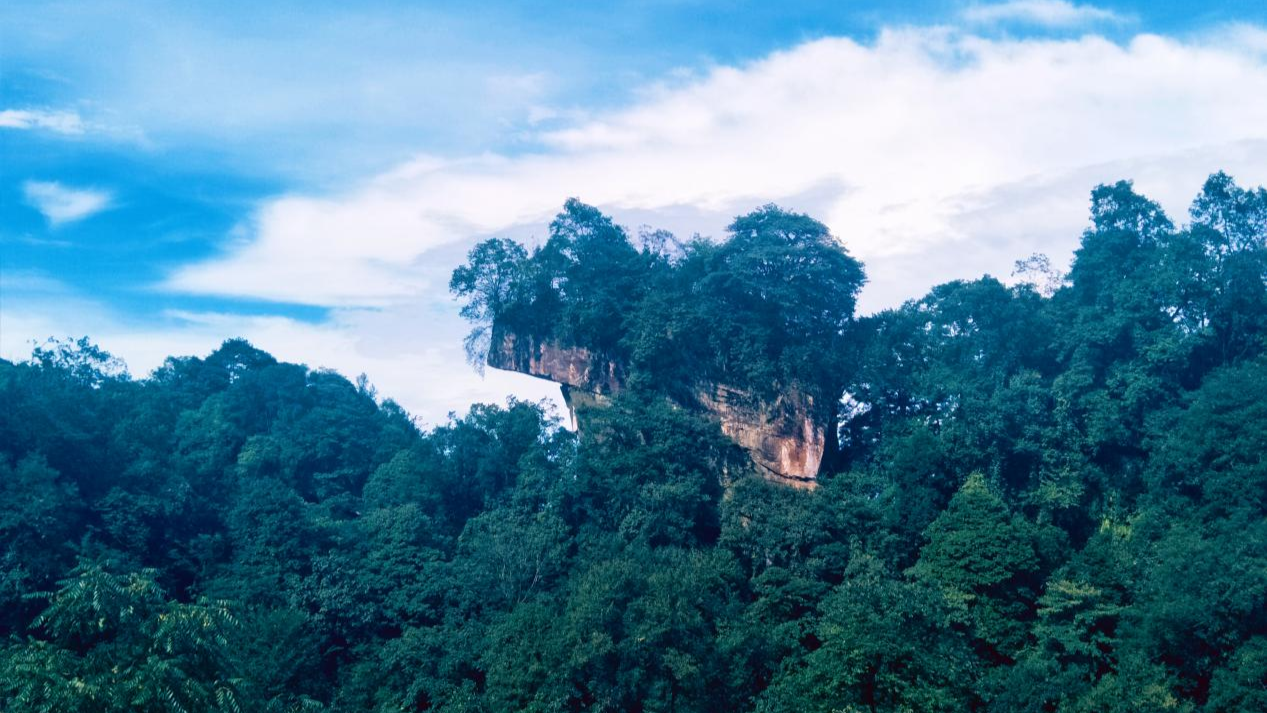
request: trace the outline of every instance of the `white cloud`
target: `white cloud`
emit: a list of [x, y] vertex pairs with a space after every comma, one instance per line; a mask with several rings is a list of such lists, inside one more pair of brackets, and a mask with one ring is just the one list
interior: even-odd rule
[[476, 400], [499, 400], [510, 391], [530, 398], [558, 392], [548, 383], [490, 370], [482, 381], [463, 361], [460, 343], [465, 329], [446, 293], [447, 274], [473, 240], [491, 234], [541, 238], [548, 220], [569, 195], [597, 204], [631, 227], [647, 222], [682, 232], [719, 233], [733, 216], [771, 200], [823, 219], [868, 268], [863, 310], [885, 307], [922, 294], [936, 282], [988, 273], [1006, 277], [1014, 259], [1045, 250], [1057, 264], [1067, 259], [1085, 225], [1088, 192], [1095, 183], [1129, 178], [1179, 218], [1208, 173], [1224, 168], [1245, 184], [1267, 183], [1267, 60], [1260, 28], [1241, 26], [1185, 40], [1143, 34], [1121, 44], [1099, 37], [1015, 40], [942, 29], [889, 30], [867, 45], [841, 38], [810, 42], [756, 61], [645, 91], [638, 102], [617, 112], [542, 116], [552, 129], [536, 137], [542, 151], [518, 156], [418, 157], [345, 193], [285, 196], [265, 203], [220, 257], [172, 273], [164, 287], [177, 291], [333, 306], [332, 317], [321, 325], [274, 317], [177, 313], [159, 325], [129, 323], [86, 302], [51, 296], [22, 302], [6, 294], [1, 346], [8, 357], [23, 336], [88, 333], [142, 374], [170, 353], [206, 353], [226, 337], [242, 335], [281, 358], [368, 375], [381, 391], [433, 423]]
[[1233, 23], [1215, 28], [1205, 34], [1204, 41], [1211, 44], [1223, 43], [1236, 48], [1247, 53], [1256, 53], [1262, 57], [1267, 57], [1267, 28], [1243, 23]]
[[37, 181], [31, 180], [23, 183], [23, 193], [27, 203], [43, 214], [54, 227], [81, 220], [108, 208], [112, 200], [112, 196], [110, 192], [94, 189], [72, 188], [55, 181]]
[[1058, 28], [1077, 27], [1099, 22], [1119, 21], [1123, 19], [1112, 11], [1090, 5], [1072, 3], [1065, 0], [1011, 0], [1007, 2], [991, 4], [976, 4], [968, 6], [961, 14], [965, 21], [978, 24], [1019, 23]]
[[[392, 398], [428, 425], [442, 424], [451, 410], [462, 415], [473, 402], [501, 403], [512, 392], [522, 398], [551, 400], [563, 412], [557, 385], [518, 374], [489, 370], [482, 378], [463, 363], [461, 325], [456, 319], [427, 319], [434, 306], [411, 304], [389, 311], [339, 310], [325, 323], [317, 324], [281, 317], [211, 313], [169, 312], [161, 322], [136, 323], [45, 274], [0, 275], [0, 293], [4, 294], [4, 307], [0, 314], [0, 358], [18, 361], [30, 356], [32, 343], [41, 343], [49, 337], [76, 338], [85, 335], [111, 353], [124, 359], [133, 375], [140, 378], [162, 364], [166, 356], [207, 355], [227, 338], [241, 336], [279, 359], [338, 371], [351, 379], [364, 372], [383, 398]], [[404, 331], [401, 323], [419, 323]]]
[[81, 135], [85, 133], [85, 124], [77, 112], [69, 111], [59, 111], [24, 109], [8, 109], [0, 111], [0, 128], [23, 130], [45, 130], [68, 135]]
[[[94, 139], [116, 140], [170, 151], [169, 162], [186, 148], [248, 172], [312, 186], [379, 171], [411, 152], [433, 146], [479, 148], [503, 138], [506, 127], [524, 120], [531, 106], [551, 103], [557, 96], [584, 83], [560, 87], [555, 68], [593, 76], [591, 57], [580, 40], [514, 5], [484, 8], [477, 13], [430, 3], [346, 4], [251, 3], [249, 8], [131, 0], [125, 13], [109, 2], [0, 2], [0, 26], [5, 29], [0, 65], [18, 75], [25, 71], [78, 98], [84, 132]], [[30, 111], [10, 119], [14, 124], [31, 125]], [[28, 110], [42, 108], [0, 104], [0, 109]]]
[[[522, 156], [482, 155], [460, 160], [420, 158], [342, 195], [280, 197], [258, 212], [249, 239], [217, 260], [180, 269], [166, 284], [172, 290], [349, 307], [394, 305], [443, 291], [445, 271], [461, 256], [435, 251], [493, 233], [536, 234], [569, 195], [597, 204], [625, 221], [657, 222], [657, 213], [692, 215], [694, 224], [670, 226], [718, 233], [732, 216], [770, 200], [810, 212], [824, 221], [868, 264], [872, 279], [863, 303], [874, 308], [920, 294], [937, 281], [989, 271], [1006, 274], [1013, 259], [1034, 251], [1071, 248], [1084, 223], [1087, 191], [1097, 182], [1140, 175], [1140, 189], [1180, 198], [1167, 206], [1180, 214], [1208, 172], [1226, 168], [1247, 183], [1267, 180], [1267, 62], [1245, 29], [1209, 42], [1140, 35], [1121, 45], [1098, 36], [1062, 40], [987, 38], [950, 29], [884, 31], [872, 45], [839, 38], [810, 42], [741, 67], [721, 67], [694, 82], [656, 90], [636, 105], [539, 136], [547, 151]], [[920, 260], [935, 251], [946, 260]]]

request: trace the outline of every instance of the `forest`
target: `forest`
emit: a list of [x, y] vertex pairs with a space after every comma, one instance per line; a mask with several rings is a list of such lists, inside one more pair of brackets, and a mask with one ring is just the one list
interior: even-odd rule
[[[23, 362], [0, 361], [0, 709], [9, 713], [387, 711], [757, 711], [764, 713], [1267, 711], [1267, 193], [1214, 173], [1178, 223], [1126, 181], [1093, 188], [1088, 226], [1066, 274], [1038, 255], [1018, 262], [1016, 278], [949, 282], [893, 310], [856, 315], [865, 269], [819, 221], [769, 205], [736, 219], [722, 241], [625, 230], [593, 207], [569, 200], [536, 249], [498, 238], [477, 245], [450, 284], [474, 328], [466, 348], [477, 365], [507, 331], [545, 335], [621, 361], [628, 387], [571, 431], [549, 406], [517, 400], [477, 406], [428, 431], [362, 379], [284, 362], [236, 338], [206, 357], [176, 356], [142, 379], [88, 338], [43, 343]], [[766, 396], [794, 387], [812, 395], [834, 437], [815, 489], [796, 490], [764, 480], [714, 422], [689, 406], [691, 384], [721, 380]]]

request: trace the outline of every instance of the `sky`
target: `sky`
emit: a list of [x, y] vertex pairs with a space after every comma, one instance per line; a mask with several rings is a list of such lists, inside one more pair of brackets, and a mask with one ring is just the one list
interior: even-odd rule
[[204, 355], [238, 335], [281, 358], [368, 379], [429, 426], [478, 401], [557, 398], [557, 387], [522, 375], [473, 370], [462, 358], [463, 323], [447, 290], [448, 276], [477, 240], [503, 235], [536, 245], [568, 196], [596, 205], [636, 232], [642, 225], [722, 239], [732, 217], [771, 202], [821, 219], [868, 270], [860, 311], [892, 308], [942, 282], [990, 274], [1008, 280], [1014, 261], [1039, 251], [1066, 266], [1087, 223], [1088, 194], [1094, 185], [1128, 178], [1180, 221], [1207, 175], [1224, 169], [1246, 187], [1267, 184], [1267, 4], [1257, 0], [1076, 3], [1064, 0], [857, 2], [374, 2], [8, 2], [0, 4], [0, 357], [20, 361], [43, 339], [88, 336], [143, 377], [170, 355]]

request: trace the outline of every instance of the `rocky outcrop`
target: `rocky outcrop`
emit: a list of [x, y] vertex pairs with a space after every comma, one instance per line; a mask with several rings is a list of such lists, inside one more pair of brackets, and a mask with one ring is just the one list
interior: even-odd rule
[[700, 404], [720, 422], [722, 432], [747, 451], [760, 472], [768, 478], [799, 488], [814, 488], [826, 447], [826, 429], [814, 417], [813, 400], [796, 392], [784, 393], [773, 404], [755, 400], [745, 392], [719, 385], [700, 390], [697, 394]]
[[[697, 405], [718, 421], [723, 433], [748, 452], [759, 472], [769, 479], [799, 488], [814, 488], [827, 443], [826, 427], [817, 419], [812, 398], [795, 391], [785, 393], [772, 403], [756, 399], [746, 392], [723, 385], [700, 385], [695, 394]], [[619, 363], [598, 357], [588, 349], [501, 333], [494, 341], [488, 357], [488, 366], [542, 378], [560, 384], [575, 427], [578, 409], [606, 405], [625, 385], [625, 371]]]
[[521, 338], [512, 332], [498, 335], [489, 353], [487, 363], [494, 368], [522, 373], [578, 389], [589, 391], [609, 397], [614, 395], [622, 388], [624, 381], [623, 371], [616, 362], [598, 358], [584, 347], [564, 347], [555, 342]]

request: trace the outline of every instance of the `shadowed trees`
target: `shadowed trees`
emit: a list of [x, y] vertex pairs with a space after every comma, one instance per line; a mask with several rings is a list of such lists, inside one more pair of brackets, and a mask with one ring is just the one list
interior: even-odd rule
[[[769, 206], [736, 219], [723, 243], [648, 234], [638, 243], [597, 209], [569, 200], [538, 250], [495, 239], [478, 245], [452, 282], [477, 330], [468, 347], [486, 350], [494, 327], [583, 346], [624, 362], [630, 384], [573, 434], [542, 404], [477, 405], [428, 431], [362, 381], [282, 362], [238, 339], [205, 357], [175, 357], [141, 380], [89, 340], [42, 344], [25, 363], [0, 362], [0, 703], [4, 711], [635, 711], [982, 711], [1044, 713], [1158, 710], [1220, 713], [1263, 709], [1267, 672], [1267, 196], [1215, 173], [1179, 225], [1125, 181], [1093, 190], [1090, 223], [1067, 277], [1036, 288], [985, 277], [940, 285], [918, 300], [856, 320], [852, 314], [862, 270], [818, 221]], [[721, 382], [763, 397], [797, 387], [838, 418], [842, 450], [810, 492], [753, 478], [745, 455], [689, 402], [695, 380]]]

